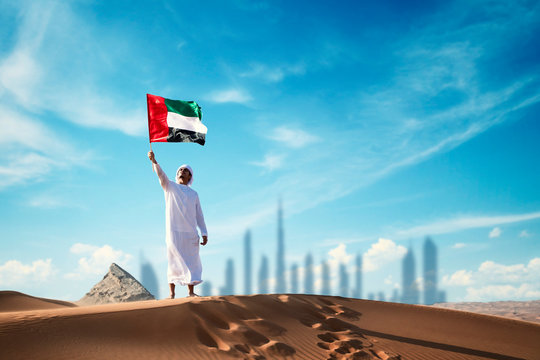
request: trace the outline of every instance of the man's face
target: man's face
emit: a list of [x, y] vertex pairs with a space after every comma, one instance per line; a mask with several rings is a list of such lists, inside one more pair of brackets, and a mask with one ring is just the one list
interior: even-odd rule
[[187, 185], [191, 179], [192, 176], [190, 172], [187, 168], [182, 168], [180, 171], [180, 175], [181, 183]]

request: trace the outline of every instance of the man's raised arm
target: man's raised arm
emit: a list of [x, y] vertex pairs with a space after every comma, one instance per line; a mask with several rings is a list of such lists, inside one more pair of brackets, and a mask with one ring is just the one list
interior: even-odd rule
[[152, 150], [148, 152], [148, 157], [152, 163], [153, 165], [153, 170], [157, 173], [160, 183], [161, 187], [165, 190], [166, 190], [169, 182], [169, 180], [155, 159], [155, 156]]

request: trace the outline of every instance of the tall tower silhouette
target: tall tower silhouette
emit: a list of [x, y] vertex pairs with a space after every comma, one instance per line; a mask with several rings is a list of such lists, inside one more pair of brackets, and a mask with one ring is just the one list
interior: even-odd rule
[[438, 302], [437, 275], [437, 250], [436, 246], [430, 237], [426, 237], [423, 248], [423, 268], [424, 276], [423, 274], [424, 284], [424, 304], [431, 305]]
[[402, 286], [403, 290], [402, 297], [402, 302], [409, 304], [419, 304], [419, 294], [416, 282], [415, 260], [413, 252], [410, 246], [402, 262]]
[[276, 278], [276, 287], [275, 289], [276, 293], [286, 293], [285, 268], [285, 259], [284, 238], [283, 221], [282, 204], [280, 198], [278, 205], [278, 216], [277, 239], [278, 243], [277, 250], [277, 255]]
[[290, 292], [294, 294], [294, 293], [298, 293], [298, 266], [295, 264], [294, 263], [291, 267], [291, 287]]
[[310, 253], [309, 252], [306, 256], [305, 261], [304, 283], [304, 293], [307, 294], [313, 294], [314, 292], [313, 286], [314, 284], [313, 265], [313, 261], [312, 257]]
[[355, 261], [355, 284], [354, 297], [359, 299], [362, 298], [362, 256], [361, 254], [357, 254]]
[[159, 299], [159, 283], [155, 272], [151, 263], [145, 260], [142, 251], [140, 255], [141, 269], [141, 284], [157, 299]]
[[252, 293], [252, 287], [251, 289], [252, 281], [252, 265], [251, 260], [252, 256], [251, 245], [251, 234], [249, 230], [247, 230], [245, 235], [244, 242], [244, 293], [247, 295]]
[[269, 292], [268, 289], [268, 277], [269, 273], [268, 268], [268, 261], [267, 257], [263, 255], [259, 272], [259, 285], [258, 283], [259, 294], [266, 294]]
[[222, 294], [220, 295], [233, 295], [235, 294], [234, 277], [234, 264], [233, 259], [229, 258], [227, 261], [226, 265], [225, 274], [225, 284], [221, 289], [220, 293]]
[[339, 266], [339, 295], [344, 297], [348, 297], [349, 295], [349, 282], [348, 275], [345, 264], [341, 263]]
[[322, 283], [321, 294], [324, 295], [331, 295], [330, 276], [330, 270], [327, 261], [323, 260], [321, 265], [322, 267]]
[[212, 287], [210, 282], [208, 281], [204, 281], [201, 286], [202, 286], [201, 292], [201, 296], [205, 296], [204, 297], [208, 296], [212, 296]]

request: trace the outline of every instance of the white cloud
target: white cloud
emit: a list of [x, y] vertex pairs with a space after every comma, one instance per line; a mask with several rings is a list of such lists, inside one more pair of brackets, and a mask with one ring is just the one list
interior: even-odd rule
[[502, 232], [500, 228], [498, 227], [496, 227], [492, 229], [489, 234], [489, 238], [496, 238], [500, 236]]
[[303, 130], [297, 127], [280, 126], [276, 128], [267, 135], [268, 138], [292, 148], [301, 148], [313, 143], [317, 142], [320, 140], [317, 136], [310, 134]]
[[526, 237], [530, 237], [530, 235], [527, 230], [524, 230], [520, 232], [519, 237], [523, 238]]
[[473, 280], [472, 279], [473, 275], [472, 271], [460, 270], [449, 276], [447, 275], [443, 276], [442, 281], [443, 285], [448, 286], [467, 286], [472, 284]]
[[259, 162], [250, 162], [250, 164], [263, 168], [268, 172], [274, 171], [282, 166], [285, 155], [281, 154], [266, 154], [263, 160]]
[[207, 100], [217, 103], [237, 103], [244, 104], [251, 101], [252, 97], [248, 93], [243, 90], [239, 89], [228, 89], [214, 92], [209, 95]]
[[407, 249], [404, 246], [398, 245], [391, 240], [382, 238], [379, 238], [377, 242], [372, 244], [368, 251], [363, 256], [363, 270], [366, 272], [374, 271], [386, 264], [392, 262], [399, 260], [407, 253]]
[[473, 301], [517, 300], [524, 299], [536, 299], [540, 297], [540, 258], [533, 258], [526, 264], [520, 264], [506, 265], [488, 261], [483, 262], [476, 271], [460, 270], [449, 276], [447, 275], [443, 276], [442, 283], [447, 286], [467, 286], [466, 290], [467, 292], [466, 301]]
[[335, 267], [339, 265], [339, 264], [343, 264], [347, 265], [349, 262], [353, 257], [353, 255], [347, 253], [345, 244], [339, 244], [336, 248], [332, 249], [328, 252], [329, 257], [328, 262], [330, 265]]
[[491, 227], [491, 226], [532, 220], [540, 218], [540, 212], [534, 212], [530, 213], [493, 216], [479, 216], [459, 217], [451, 219], [445, 219], [422, 225], [412, 227], [408, 229], [396, 231], [396, 233], [400, 238], [407, 237], [425, 236], [427, 234], [433, 234], [431, 235], [449, 233], [476, 228]]
[[29, 283], [35, 283], [47, 281], [55, 272], [51, 259], [44, 260], [40, 259], [39, 260], [33, 261], [32, 264], [24, 264], [17, 260], [10, 260], [1, 265], [0, 266], [0, 286], [23, 286]]
[[456, 243], [451, 247], [455, 249], [460, 249], [466, 247], [466, 244], [464, 243]]
[[540, 298], [540, 290], [538, 287], [531, 284], [522, 284], [517, 286], [511, 285], [490, 285], [477, 288], [469, 287], [465, 298], [466, 301], [474, 301], [481, 302], [496, 301], [512, 299], [522, 299], [535, 300]]
[[116, 250], [109, 245], [105, 245], [101, 247], [88, 244], [76, 243], [70, 249], [71, 253], [79, 255], [84, 254], [84, 256], [79, 259], [77, 272], [66, 274], [66, 278], [75, 278], [87, 275], [102, 275], [106, 273], [108, 268], [113, 262], [123, 267], [127, 266], [133, 256], [120, 250]]

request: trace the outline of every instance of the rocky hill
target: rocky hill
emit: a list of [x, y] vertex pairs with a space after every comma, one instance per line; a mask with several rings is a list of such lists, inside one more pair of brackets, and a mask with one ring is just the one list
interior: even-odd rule
[[134, 301], [151, 300], [155, 299], [153, 295], [144, 288], [133, 276], [116, 264], [112, 263], [108, 272], [100, 282], [95, 285], [86, 295], [76, 303], [81, 306]]

